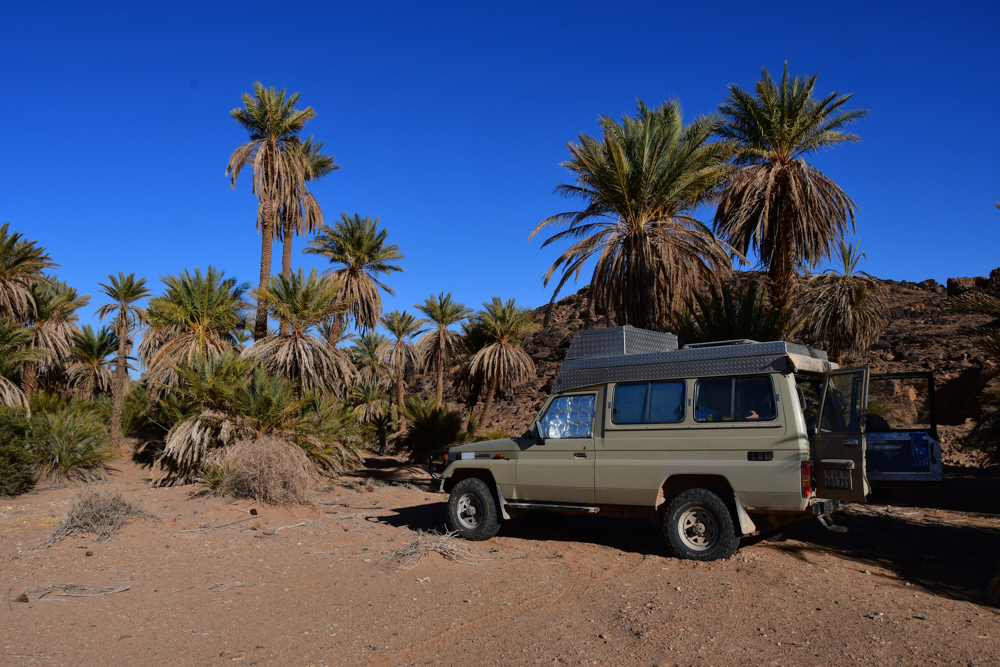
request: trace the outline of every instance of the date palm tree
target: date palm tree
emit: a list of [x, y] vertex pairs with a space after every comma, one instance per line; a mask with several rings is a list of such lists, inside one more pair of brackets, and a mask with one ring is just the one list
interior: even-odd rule
[[275, 228], [276, 238], [283, 241], [282, 265], [282, 274], [287, 277], [291, 275], [292, 243], [294, 235], [304, 235], [316, 233], [323, 225], [322, 211], [316, 199], [305, 186], [306, 182], [317, 180], [340, 168], [334, 161], [334, 157], [323, 153], [323, 142], [316, 142], [311, 135], [306, 141], [298, 144], [298, 148], [310, 166], [301, 189], [295, 188], [292, 201], [282, 204], [280, 211], [281, 225]]
[[0, 317], [10, 322], [25, 322], [34, 313], [34, 305], [31, 288], [37, 282], [46, 280], [43, 274], [44, 270], [58, 266], [34, 241], [25, 240], [22, 234], [10, 231], [8, 222], [0, 225]]
[[356, 327], [363, 332], [374, 327], [378, 323], [382, 308], [380, 289], [394, 296], [394, 291], [379, 280], [379, 276], [404, 271], [395, 262], [404, 259], [397, 244], [386, 244], [387, 230], [378, 230], [379, 219], [342, 212], [340, 221], [333, 226], [325, 225], [303, 252], [325, 256], [333, 264], [342, 267], [332, 271], [330, 279], [343, 285], [338, 298], [348, 306], [348, 312]]
[[44, 351], [48, 354], [38, 360], [26, 362], [23, 368], [22, 379], [22, 389], [29, 400], [38, 388], [38, 373], [49, 370], [55, 364], [65, 361], [69, 356], [74, 334], [78, 332], [76, 311], [89, 303], [90, 296], [86, 295], [80, 296], [74, 288], [52, 276], [46, 276], [44, 281], [35, 282], [30, 289], [35, 312], [28, 319], [28, 328], [32, 335], [31, 347]]
[[30, 347], [32, 339], [31, 331], [25, 327], [15, 323], [6, 322], [0, 318], [0, 405], [28, 409], [28, 401], [25, 395], [15, 382], [11, 380], [24, 364], [40, 360], [49, 355], [46, 351]]
[[886, 288], [870, 275], [856, 268], [865, 254], [859, 251], [858, 246], [841, 240], [838, 253], [841, 266], [839, 270], [831, 269], [810, 279], [803, 304], [803, 310], [808, 323], [806, 331], [809, 336], [816, 340], [825, 342], [828, 353], [835, 362], [841, 363], [845, 355], [859, 356], [867, 353], [871, 346], [876, 343], [889, 320]]
[[481, 416], [473, 430], [472, 436], [488, 422], [495, 398], [498, 394], [508, 394], [535, 375], [535, 365], [531, 358], [522, 348], [523, 337], [538, 328], [529, 309], [516, 306], [514, 298], [506, 301], [494, 296], [489, 303], [484, 303], [484, 310], [473, 316], [473, 323], [486, 343], [472, 358], [469, 368], [471, 375], [480, 375], [486, 391]]
[[684, 344], [715, 341], [746, 339], [761, 341], [787, 340], [801, 323], [792, 310], [776, 307], [767, 297], [767, 288], [750, 279], [745, 278], [734, 284], [712, 285], [708, 293], [695, 295], [689, 308], [676, 317], [673, 328]]
[[368, 423], [384, 415], [386, 410], [385, 402], [388, 397], [383, 386], [376, 382], [368, 380], [360, 382], [353, 387], [350, 394], [350, 402], [354, 405], [353, 413], [361, 424]]
[[98, 308], [97, 314], [102, 321], [106, 317], [112, 318], [118, 344], [113, 382], [111, 386], [112, 396], [111, 422], [109, 432], [109, 443], [112, 448], [119, 448], [122, 434], [122, 415], [125, 396], [128, 392], [128, 357], [132, 341], [132, 334], [142, 321], [144, 312], [137, 302], [151, 295], [144, 278], [136, 278], [135, 273], [126, 275], [119, 271], [118, 276], [110, 275], [108, 283], [99, 283], [102, 293], [113, 301]]
[[389, 337], [374, 331], [359, 334], [347, 352], [359, 374], [359, 382], [364, 383], [373, 383], [387, 389], [393, 380], [388, 363], [380, 357], [378, 349], [389, 341]]
[[664, 328], [671, 314], [687, 301], [695, 288], [731, 271], [730, 248], [716, 239], [710, 229], [693, 217], [693, 211], [708, 200], [727, 173], [728, 145], [710, 140], [718, 125], [714, 117], [699, 117], [685, 127], [679, 102], [673, 101], [651, 110], [640, 99], [636, 118], [625, 116], [620, 122], [603, 115], [599, 120], [604, 136], [598, 139], [581, 133], [578, 143], [567, 143], [571, 158], [561, 164], [576, 176], [577, 183], [557, 185], [555, 193], [584, 200], [586, 209], [562, 213], [544, 219], [533, 231], [528, 240], [550, 225], [569, 227], [549, 237], [542, 246], [566, 240], [576, 240], [555, 262], [543, 278], [546, 286], [557, 272], [562, 271], [549, 308], [570, 276], [576, 279], [588, 261], [595, 259], [589, 299], [601, 306], [616, 323], [655, 329]]
[[[258, 223], [262, 236], [260, 273], [258, 289], [264, 290], [269, 282], [271, 270], [272, 238], [281, 224], [280, 211], [282, 204], [301, 200], [300, 195], [305, 191], [305, 181], [312, 176], [312, 164], [300, 148], [299, 134], [308, 120], [315, 116], [315, 111], [310, 107], [300, 110], [294, 108], [300, 96], [299, 92], [286, 96], [285, 89], [266, 88], [259, 82], [254, 82], [252, 95], [244, 93], [242, 97], [244, 108], [232, 109], [231, 116], [250, 134], [250, 140], [237, 148], [231, 156], [225, 173], [230, 176], [233, 189], [244, 165], [253, 165], [253, 191], [259, 200]], [[254, 334], [255, 341], [267, 336], [267, 305], [261, 302], [257, 306]]]
[[208, 358], [236, 350], [238, 346], [237, 332], [242, 329], [250, 306], [244, 299], [249, 286], [245, 283], [239, 284], [235, 278], [224, 278], [224, 272], [210, 265], [205, 272], [197, 267], [193, 275], [186, 269], [182, 274], [166, 276], [162, 281], [166, 287], [165, 292], [149, 301], [145, 315], [149, 328], [139, 345], [139, 359], [148, 369], [146, 378], [152, 389], [158, 386], [175, 387], [178, 378], [175, 366], [182, 362], [191, 362], [197, 354]]
[[113, 380], [110, 357], [115, 353], [118, 345], [118, 339], [112, 328], [105, 325], [95, 332], [90, 324], [82, 326], [81, 331], [74, 332], [67, 373], [70, 384], [82, 396], [89, 399], [94, 397], [96, 392], [105, 393], [111, 389]]
[[402, 422], [403, 418], [405, 381], [404, 376], [408, 365], [418, 363], [420, 359], [417, 348], [411, 340], [421, 333], [420, 327], [428, 321], [422, 319], [418, 319], [408, 312], [395, 310], [381, 316], [380, 323], [391, 334], [390, 338], [379, 346], [377, 350], [378, 357], [390, 368], [393, 378], [393, 398]]
[[444, 370], [449, 360], [455, 357], [461, 347], [462, 338], [459, 332], [449, 329], [451, 325], [462, 322], [470, 316], [472, 311], [463, 304], [453, 301], [451, 292], [446, 295], [442, 292], [437, 296], [431, 295], [421, 304], [416, 304], [415, 308], [424, 314], [436, 326], [428, 331], [417, 343], [417, 352], [426, 365], [433, 365], [436, 372], [436, 396], [439, 404], [443, 398]]
[[768, 271], [772, 296], [778, 304], [786, 304], [794, 292], [798, 265], [813, 267], [829, 255], [831, 246], [854, 226], [855, 203], [837, 184], [804, 158], [820, 149], [860, 140], [857, 136], [846, 131], [846, 127], [868, 115], [866, 110], [847, 110], [843, 107], [853, 95], [834, 92], [821, 99], [813, 98], [817, 75], [788, 77], [787, 61], [780, 82], [775, 82], [765, 68], [753, 94], [733, 84], [720, 110], [725, 120], [717, 135], [736, 146], [735, 169], [725, 185], [716, 209], [715, 231], [740, 253], [757, 252], [761, 266]]
[[287, 332], [255, 342], [243, 351], [242, 356], [262, 366], [268, 373], [280, 375], [296, 383], [300, 389], [344, 396], [346, 388], [355, 382], [356, 372], [345, 352], [315, 335], [316, 328], [345, 308], [336, 300], [340, 285], [322, 279], [315, 268], [307, 275], [300, 269], [289, 276], [279, 275], [273, 277], [268, 288], [264, 292], [257, 291], [255, 296], [268, 304], [272, 315], [287, 328]]

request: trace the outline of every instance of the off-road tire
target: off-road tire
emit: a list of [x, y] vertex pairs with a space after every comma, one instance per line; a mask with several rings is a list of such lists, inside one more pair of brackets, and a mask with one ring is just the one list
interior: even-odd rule
[[448, 521], [450, 529], [466, 539], [473, 541], [481, 541], [489, 539], [496, 535], [500, 527], [495, 499], [487, 483], [478, 478], [467, 478], [458, 482], [451, 490], [448, 503]]
[[663, 531], [670, 552], [677, 558], [706, 561], [730, 558], [736, 551], [739, 544], [730, 510], [718, 495], [706, 489], [696, 488], [681, 492], [669, 502], [663, 517]]

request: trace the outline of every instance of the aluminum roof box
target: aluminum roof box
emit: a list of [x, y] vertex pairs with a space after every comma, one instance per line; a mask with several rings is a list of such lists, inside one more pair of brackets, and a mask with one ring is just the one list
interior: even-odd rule
[[837, 364], [829, 362], [824, 351], [789, 342], [726, 341], [677, 349], [676, 336], [627, 326], [610, 329], [581, 331], [574, 340], [553, 385], [554, 392], [601, 383], [773, 372], [808, 372], [823, 373], [838, 368]]
[[617, 356], [678, 350], [678, 339], [676, 335], [637, 328], [629, 325], [617, 327], [583, 330], [576, 335], [566, 355], [566, 360]]

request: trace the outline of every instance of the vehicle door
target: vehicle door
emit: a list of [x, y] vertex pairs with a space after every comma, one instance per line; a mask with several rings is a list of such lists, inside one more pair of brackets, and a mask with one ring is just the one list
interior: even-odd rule
[[866, 442], [864, 432], [869, 371], [867, 366], [833, 371], [825, 375], [816, 431], [814, 438], [814, 459], [816, 470], [817, 497], [859, 502], [864, 502], [869, 489], [865, 471]]
[[595, 440], [596, 408], [600, 403], [598, 390], [561, 394], [553, 397], [535, 426], [534, 438], [524, 441], [515, 468], [516, 481], [520, 498], [527, 501], [538, 501], [594, 504]]

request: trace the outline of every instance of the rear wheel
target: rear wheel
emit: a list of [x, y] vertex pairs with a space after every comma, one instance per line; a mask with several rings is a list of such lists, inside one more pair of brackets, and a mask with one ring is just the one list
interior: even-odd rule
[[451, 491], [448, 504], [448, 517], [450, 528], [466, 539], [477, 541], [487, 540], [495, 536], [499, 529], [499, 524], [496, 503], [488, 485], [480, 478], [468, 478], [458, 482]]
[[729, 558], [737, 551], [739, 540], [735, 533], [732, 517], [728, 508], [718, 495], [706, 489], [686, 490], [674, 497], [669, 503], [663, 518], [663, 528], [666, 541], [673, 555], [679, 558], [705, 561]]

